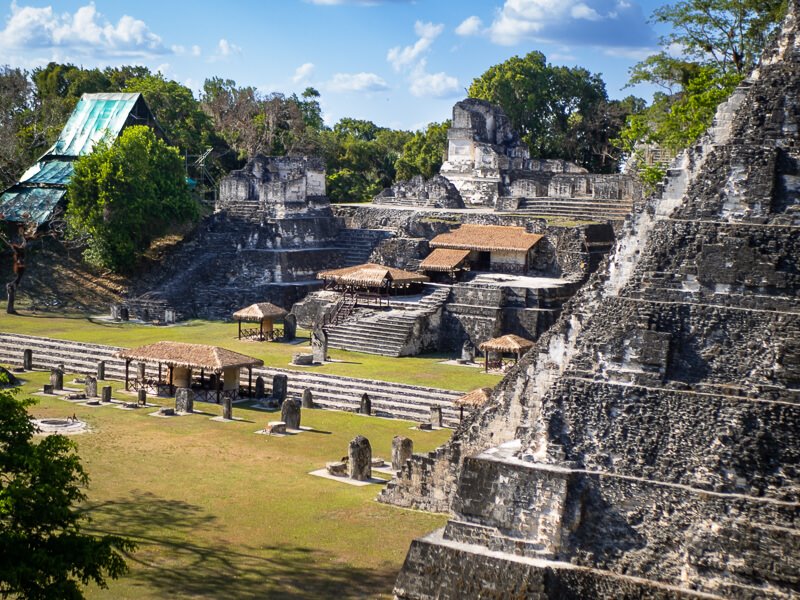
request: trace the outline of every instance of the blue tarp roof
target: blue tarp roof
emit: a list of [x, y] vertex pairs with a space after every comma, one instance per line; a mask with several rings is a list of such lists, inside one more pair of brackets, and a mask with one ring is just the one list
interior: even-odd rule
[[137, 93], [106, 93], [102, 94], [83, 94], [53, 146], [30, 168], [24, 173], [19, 182], [0, 195], [0, 213], [2, 220], [13, 221], [34, 220], [41, 224], [47, 220], [66, 192], [66, 187], [73, 173], [73, 160], [92, 151], [96, 143], [103, 139], [113, 141], [119, 136], [141, 95]]
[[105, 94], [83, 94], [55, 143], [44, 155], [76, 157], [90, 153], [97, 142], [104, 138], [113, 141], [119, 135], [140, 95], [139, 93], [109, 93]]

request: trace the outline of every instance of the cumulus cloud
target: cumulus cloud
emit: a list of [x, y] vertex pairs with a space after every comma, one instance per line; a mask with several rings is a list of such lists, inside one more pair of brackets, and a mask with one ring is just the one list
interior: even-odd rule
[[546, 42], [565, 42], [593, 46], [636, 47], [653, 46], [656, 40], [654, 32], [648, 24], [640, 6], [627, 0], [505, 0], [503, 7], [498, 11], [488, 30], [491, 41], [501, 45], [514, 45], [525, 41]]
[[218, 43], [218, 47], [217, 52], [219, 56], [224, 58], [241, 53], [241, 47], [238, 46], [230, 42], [225, 38], [221, 38]]
[[482, 20], [476, 16], [470, 16], [457, 26], [455, 30], [456, 34], [462, 36], [471, 36], [476, 35], [481, 32], [483, 25]]
[[335, 73], [332, 78], [325, 86], [329, 90], [335, 92], [372, 92], [381, 91], [389, 89], [388, 83], [375, 73], [361, 72], [359, 73]]
[[414, 29], [419, 39], [413, 45], [403, 47], [397, 46], [390, 49], [387, 55], [387, 59], [396, 71], [400, 71], [414, 63], [418, 58], [430, 48], [433, 42], [442, 32], [444, 28], [444, 24], [435, 24], [428, 22], [416, 21]]
[[310, 77], [314, 70], [315, 66], [313, 63], [308, 62], [301, 65], [296, 69], [292, 79], [293, 83], [298, 83], [302, 82], [306, 80]]
[[460, 93], [460, 89], [458, 79], [443, 72], [433, 73], [428, 73], [426, 69], [426, 62], [423, 58], [411, 74], [409, 92], [416, 97], [428, 97], [441, 98], [455, 95]]
[[152, 32], [144, 21], [124, 14], [116, 23], [110, 22], [98, 12], [92, 3], [80, 7], [73, 13], [56, 14], [51, 6], [40, 8], [20, 5], [12, 1], [10, 16], [4, 29], [0, 30], [0, 49], [7, 54], [20, 53], [31, 58], [30, 53], [39, 53], [38, 59], [43, 59], [42, 52], [49, 52], [50, 56], [91, 58], [141, 58], [170, 53], [159, 36]]

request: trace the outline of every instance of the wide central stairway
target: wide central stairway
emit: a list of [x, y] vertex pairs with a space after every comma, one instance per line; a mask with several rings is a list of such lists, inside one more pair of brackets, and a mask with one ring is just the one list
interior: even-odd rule
[[445, 285], [427, 284], [421, 296], [405, 299], [391, 298], [390, 308], [377, 309], [356, 305], [346, 320], [340, 323], [326, 327], [329, 347], [394, 357], [413, 355], [419, 353], [426, 321], [440, 311], [450, 294], [450, 287]]
[[623, 221], [631, 212], [634, 202], [632, 198], [608, 199], [597, 199], [589, 197], [561, 198], [540, 197], [536, 198], [521, 198], [517, 207], [513, 212], [541, 216], [549, 216], [573, 220], [590, 221]]

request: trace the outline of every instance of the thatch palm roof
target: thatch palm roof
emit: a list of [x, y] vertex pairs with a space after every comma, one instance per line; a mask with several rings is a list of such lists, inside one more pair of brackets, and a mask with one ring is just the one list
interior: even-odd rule
[[262, 360], [219, 347], [207, 345], [162, 341], [156, 343], [120, 351], [114, 355], [124, 359], [145, 362], [156, 362], [175, 367], [197, 368], [215, 372], [220, 372], [226, 368], [263, 366]]
[[485, 341], [479, 345], [480, 350], [485, 351], [519, 353], [523, 353], [534, 346], [534, 342], [513, 334], [508, 334], [503, 336]]
[[430, 243], [431, 248], [444, 248], [483, 251], [512, 251], [519, 252], [528, 251], [545, 236], [538, 234], [528, 233], [524, 227], [511, 226], [477, 225], [465, 224], [449, 232], [436, 236]]
[[442, 248], [436, 248], [419, 264], [419, 271], [448, 271], [455, 270], [469, 256], [470, 250]]
[[427, 276], [412, 272], [372, 263], [368, 263], [356, 266], [319, 272], [317, 278], [338, 283], [374, 287], [379, 287], [387, 282], [397, 285], [401, 285], [430, 281]]
[[455, 400], [454, 403], [457, 406], [464, 406], [479, 407], [485, 404], [488, 400], [493, 390], [491, 387], [482, 387], [474, 390]]
[[261, 321], [270, 318], [277, 318], [285, 316], [288, 312], [284, 309], [271, 303], [263, 302], [265, 303], [256, 303], [232, 313], [235, 319], [250, 321]]

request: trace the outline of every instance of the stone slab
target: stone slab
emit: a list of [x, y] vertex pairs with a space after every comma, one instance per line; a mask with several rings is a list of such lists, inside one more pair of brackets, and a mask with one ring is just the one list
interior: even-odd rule
[[354, 480], [347, 477], [338, 477], [329, 474], [326, 468], [322, 468], [308, 473], [311, 475], [320, 477], [341, 483], [360, 487], [372, 485], [382, 485], [388, 483], [388, 480], [376, 478], [373, 477], [365, 481]]

